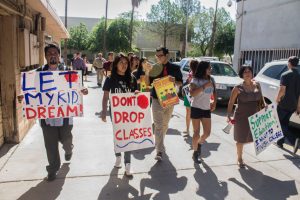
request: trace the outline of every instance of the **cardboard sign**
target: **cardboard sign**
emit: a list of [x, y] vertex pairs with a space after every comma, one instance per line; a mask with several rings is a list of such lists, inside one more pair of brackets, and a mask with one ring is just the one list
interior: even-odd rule
[[189, 84], [184, 86], [183, 85], [182, 90], [187, 98], [191, 106], [192, 103], [192, 99], [194, 98], [190, 95], [190, 86], [189, 88], [190, 84]]
[[151, 86], [147, 86], [146, 82], [146, 78], [145, 75], [141, 75], [140, 78], [140, 91], [143, 92], [149, 92], [151, 90]]
[[276, 143], [279, 139], [283, 138], [283, 133], [280, 124], [275, 104], [272, 104], [267, 107], [267, 109], [263, 109], [255, 114], [249, 117], [248, 119], [251, 132], [253, 137], [255, 150], [257, 155], [266, 149], [271, 143]]
[[174, 83], [170, 81], [170, 77], [167, 76], [160, 79], [155, 80], [153, 83], [160, 105], [164, 108], [174, 105], [179, 103], [179, 99], [177, 95]]
[[28, 119], [32, 119], [61, 118], [65, 118], [77, 116], [83, 116], [82, 94], [79, 92], [82, 88], [81, 77], [81, 71], [32, 71], [28, 72], [21, 72], [21, 89], [24, 95], [23, 108], [23, 116]]
[[112, 120], [113, 127], [114, 147], [116, 153], [129, 151], [147, 148], [154, 147], [154, 140], [153, 135], [151, 115], [150, 104], [150, 92], [136, 94], [132, 93], [122, 93], [110, 94], [110, 100]]

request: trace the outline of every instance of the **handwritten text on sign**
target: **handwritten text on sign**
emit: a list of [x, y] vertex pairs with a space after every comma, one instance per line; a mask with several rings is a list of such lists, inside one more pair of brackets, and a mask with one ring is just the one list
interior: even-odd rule
[[24, 94], [23, 115], [28, 119], [32, 119], [36, 118], [40, 119], [51, 118], [65, 118], [73, 116], [83, 116], [82, 98], [82, 94], [79, 92], [82, 88], [81, 77], [81, 71], [32, 71], [30, 72], [22, 72], [21, 77], [21, 88]]
[[267, 109], [263, 109], [255, 114], [251, 116], [248, 118], [251, 132], [253, 137], [256, 154], [257, 155], [267, 148], [270, 144], [276, 142], [283, 137], [283, 132], [282, 132], [275, 104], [270, 104]]
[[115, 152], [123, 152], [152, 147], [154, 146], [154, 141], [153, 136], [151, 116], [150, 103], [150, 93], [146, 92], [135, 95], [134, 93], [125, 93], [111, 94], [110, 97], [111, 110], [114, 136]]

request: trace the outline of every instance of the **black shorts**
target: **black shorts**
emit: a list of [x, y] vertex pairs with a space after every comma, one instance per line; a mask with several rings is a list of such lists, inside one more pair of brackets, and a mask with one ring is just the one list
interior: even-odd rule
[[194, 119], [207, 118], [211, 118], [211, 111], [209, 110], [204, 110], [199, 108], [191, 107], [191, 118]]

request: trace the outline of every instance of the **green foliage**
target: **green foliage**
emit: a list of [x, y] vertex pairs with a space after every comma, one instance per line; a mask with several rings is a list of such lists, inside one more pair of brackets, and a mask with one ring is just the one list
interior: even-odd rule
[[113, 51], [117, 52], [124, 51], [124, 52], [129, 51], [131, 50], [129, 40], [130, 34], [130, 30], [129, 21], [121, 18], [118, 18], [111, 23], [107, 31], [107, 48], [109, 51]]
[[224, 54], [231, 55], [234, 53], [234, 48], [235, 30], [235, 25], [233, 21], [232, 21], [224, 25], [221, 31], [220, 29], [218, 33], [217, 33], [215, 45], [215, 53], [221, 56], [222, 55]]
[[173, 2], [172, 4], [170, 0], [160, 0], [157, 5], [152, 5], [150, 13], [147, 13], [147, 17], [148, 21], [147, 28], [152, 32], [156, 33], [161, 36], [163, 37], [163, 41], [164, 41], [163, 45], [166, 46], [166, 39], [168, 36], [181, 34], [180, 33], [180, 31], [178, 34], [178, 25], [181, 20], [181, 16], [182, 16], [178, 6]]
[[80, 51], [86, 50], [88, 45], [88, 41], [89, 35], [86, 25], [82, 23], [81, 23], [77, 26], [71, 27], [69, 33], [70, 31], [70, 39], [68, 39], [67, 43], [67, 47], [70, 49], [72, 49]]
[[102, 51], [103, 51], [103, 36], [104, 32], [105, 20], [103, 17], [94, 28], [93, 26], [92, 33], [91, 31], [90, 36], [88, 42], [88, 48], [91, 52], [96, 53]]

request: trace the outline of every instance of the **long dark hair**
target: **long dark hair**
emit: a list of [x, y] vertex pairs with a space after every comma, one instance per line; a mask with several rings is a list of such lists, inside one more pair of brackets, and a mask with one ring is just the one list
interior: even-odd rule
[[196, 72], [194, 76], [197, 78], [202, 79], [206, 79], [206, 78], [210, 79], [210, 78], [209, 74], [208, 77], [206, 73], [207, 70], [210, 66], [210, 62], [208, 61], [200, 61], [197, 67], [197, 68]]
[[143, 73], [144, 72], [142, 64], [145, 60], [149, 60], [145, 57], [142, 57], [139, 61], [139, 67], [138, 65], [136, 76], [137, 76], [136, 79], [139, 79], [140, 77]]
[[116, 55], [112, 64], [112, 67], [111, 78], [115, 80], [118, 80], [117, 66], [121, 59], [122, 58], [126, 59], [128, 63], [128, 66], [125, 72], [125, 80], [128, 87], [130, 87], [131, 79], [132, 79], [130, 69], [129, 60], [127, 56], [123, 53], [119, 53], [117, 56]]
[[190, 65], [190, 69], [192, 73], [193, 77], [194, 76], [197, 70], [197, 69], [199, 62], [198, 60], [194, 59], [192, 59], [189, 64]]

